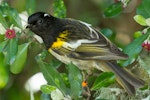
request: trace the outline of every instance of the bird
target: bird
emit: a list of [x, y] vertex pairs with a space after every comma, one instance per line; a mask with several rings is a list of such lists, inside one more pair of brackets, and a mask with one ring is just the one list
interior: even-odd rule
[[87, 23], [82, 21], [71, 18], [59, 18], [52, 16], [52, 15], [45, 12], [36, 12], [34, 13], [28, 17], [27, 27], [26, 28], [42, 38], [46, 49], [55, 57], [62, 62], [66, 64], [72, 63], [77, 66], [80, 70], [85, 71], [89, 74], [90, 73], [92, 73], [94, 69], [100, 70], [104, 72], [113, 72], [116, 77], [117, 82], [126, 90], [129, 95], [135, 95], [136, 91], [136, 89], [143, 87], [145, 84], [145, 82], [131, 73], [126, 69], [119, 66], [116, 61], [119, 60], [124, 60], [128, 59], [128, 55], [123, 53], [121, 50], [106, 37], [99, 31], [90, 24]]

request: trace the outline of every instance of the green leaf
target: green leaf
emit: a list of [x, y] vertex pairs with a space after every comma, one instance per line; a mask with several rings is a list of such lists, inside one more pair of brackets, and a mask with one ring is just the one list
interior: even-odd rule
[[64, 81], [67, 88], [70, 88], [70, 82], [69, 84], [68, 74], [66, 73], [61, 73], [61, 75]]
[[26, 9], [29, 15], [33, 14], [35, 12], [36, 4], [36, 0], [26, 0]]
[[3, 16], [2, 12], [1, 11], [1, 6], [0, 8], [0, 23], [6, 28], [8, 28], [8, 25], [4, 17]]
[[11, 65], [10, 69], [12, 73], [17, 74], [21, 72], [26, 61], [27, 56], [27, 52], [29, 44], [30, 43], [24, 43], [26, 44], [22, 44], [18, 46], [18, 52], [17, 52], [15, 60]]
[[135, 39], [140, 37], [141, 35], [142, 37], [142, 32], [141, 31], [137, 31], [134, 33], [134, 37]]
[[0, 52], [3, 52], [6, 47], [8, 43], [8, 40], [1, 42], [0, 45]]
[[123, 49], [123, 51], [126, 55], [127, 53], [129, 57], [128, 60], [124, 61], [119, 61], [119, 64], [121, 64], [121, 66], [126, 66], [132, 63], [138, 56], [142, 49], [142, 45], [141, 47], [142, 44], [147, 38], [150, 34], [150, 30], [147, 30], [149, 31], [145, 34], [144, 34], [138, 38], [136, 39], [131, 43]]
[[66, 8], [64, 4], [63, 0], [54, 0], [53, 5], [54, 16], [57, 17], [61, 18], [65, 18], [66, 16]]
[[20, 28], [24, 28], [22, 27], [21, 18], [19, 16], [18, 12], [13, 8], [9, 8], [8, 12], [7, 10], [7, 15], [11, 23], [12, 23], [16, 26]]
[[16, 38], [12, 38], [14, 39], [10, 39], [9, 41], [8, 48], [8, 52], [7, 50], [8, 54], [8, 63], [11, 64], [15, 61], [16, 54], [18, 49], [18, 40], [17, 42]]
[[51, 94], [51, 92], [55, 91], [57, 88], [53, 86], [49, 85], [42, 85], [41, 87], [41, 91], [46, 94]]
[[138, 7], [137, 6], [136, 13], [139, 15], [141, 15], [145, 18], [149, 18], [150, 16], [150, 10], [149, 12], [150, 6], [150, 0], [142, 0], [142, 1]]
[[9, 77], [8, 72], [6, 68], [6, 66], [4, 60], [4, 54], [0, 52], [0, 89], [4, 88], [6, 85], [8, 81]]
[[[18, 13], [17, 10], [8, 6], [7, 3], [3, 3], [1, 7], [0, 5], [0, 11], [3, 17], [5, 17], [6, 20], [7, 18], [7, 22], [9, 19], [9, 24], [12, 25], [12, 23], [16, 26], [20, 28], [22, 28], [21, 18], [20, 18]], [[4, 21], [4, 20], [3, 19], [3, 21]], [[4, 25], [5, 25], [5, 24], [4, 23]], [[8, 27], [7, 26], [7, 28], [8, 28]]]
[[108, 28], [105, 28], [99, 31], [103, 32], [101, 33], [103, 34], [112, 41], [114, 41], [116, 35], [112, 30]]
[[57, 60], [52, 59], [51, 63], [50, 61], [51, 65], [52, 66], [56, 68], [56, 69], [59, 68], [62, 63], [63, 62], [61, 62]]
[[71, 63], [67, 65], [68, 70], [69, 74], [70, 89], [70, 93], [72, 94], [70, 94], [72, 98], [77, 99], [79, 97], [82, 90], [82, 85], [81, 87], [82, 81], [82, 75], [80, 71], [77, 67], [78, 66], [76, 66]]
[[51, 100], [50, 97], [50, 95], [48, 94], [42, 93], [40, 97], [40, 100]]
[[50, 64], [52, 63], [49, 64], [45, 62], [41, 61], [45, 58], [43, 58], [45, 55], [45, 53], [41, 53], [43, 54], [39, 54], [36, 58], [37, 63], [38, 63], [41, 70], [44, 76], [48, 83], [49, 84], [56, 87], [64, 94], [66, 93], [66, 87], [63, 79], [60, 74], [55, 68], [55, 67]]
[[122, 10], [122, 3], [120, 2], [116, 2], [118, 3], [115, 3], [105, 9], [104, 14], [105, 17], [113, 17], [120, 14]]
[[8, 6], [8, 3], [7, 2], [3, 2], [2, 1], [1, 6]]
[[139, 15], [135, 15], [137, 16], [134, 16], [134, 20], [139, 24], [143, 26], [147, 26], [146, 21], [146, 20], [143, 16]]
[[106, 87], [115, 82], [115, 75], [111, 72], [105, 72], [101, 74], [100, 75], [98, 78], [97, 77], [91, 89], [92, 90], [96, 90], [101, 88], [102, 87]]
[[0, 23], [2, 23], [5, 28], [8, 28], [9, 27], [7, 22], [5, 18], [6, 17], [3, 10], [4, 10], [3, 7], [8, 7], [7, 3], [3, 2], [2, 4], [1, 2], [0, 9]]

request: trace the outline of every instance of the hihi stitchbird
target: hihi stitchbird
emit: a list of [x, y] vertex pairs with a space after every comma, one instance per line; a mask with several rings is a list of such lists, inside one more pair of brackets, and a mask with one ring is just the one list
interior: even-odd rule
[[71, 62], [77, 66], [81, 70], [85, 70], [90, 73], [95, 68], [102, 71], [106, 72], [110, 71], [114, 73], [119, 84], [131, 95], [135, 94], [135, 90], [140, 87], [144, 86], [145, 82], [142, 80], [136, 77], [127, 71], [127, 70], [120, 67], [116, 64], [116, 60], [124, 60], [128, 58], [128, 56], [121, 51], [110, 41], [101, 33], [91, 26], [91, 25], [81, 21], [69, 18], [60, 19], [52, 16], [52, 15], [42, 12], [38, 12], [33, 14], [28, 18], [28, 24], [27, 28], [28, 28], [37, 35], [41, 37], [43, 39], [46, 49], [55, 57], [62, 62], [66, 64], [71, 63]]

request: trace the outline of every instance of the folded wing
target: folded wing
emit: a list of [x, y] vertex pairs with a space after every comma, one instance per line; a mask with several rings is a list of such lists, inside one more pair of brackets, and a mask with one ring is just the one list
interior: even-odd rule
[[128, 58], [128, 56], [120, 51], [117, 47], [113, 44], [101, 33], [88, 24], [87, 24], [83, 22], [77, 21], [71, 19], [67, 20], [69, 19], [66, 20], [67, 25], [64, 25], [64, 30], [68, 30], [69, 32], [69, 36], [68, 34], [69, 39], [66, 40], [66, 41], [61, 48], [56, 48], [52, 50], [54, 51], [61, 55], [65, 55], [70, 57], [73, 58], [86, 60], [90, 59], [88, 60], [113, 60], [124, 59]]

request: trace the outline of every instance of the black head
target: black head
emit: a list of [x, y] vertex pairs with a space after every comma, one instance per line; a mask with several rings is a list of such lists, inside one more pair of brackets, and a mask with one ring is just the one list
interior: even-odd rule
[[28, 20], [28, 24], [27, 28], [28, 28], [36, 34], [40, 36], [41, 36], [42, 32], [46, 31], [46, 29], [50, 26], [54, 19], [54, 17], [44, 12], [39, 12], [35, 13], [30, 16], [29, 16]]

